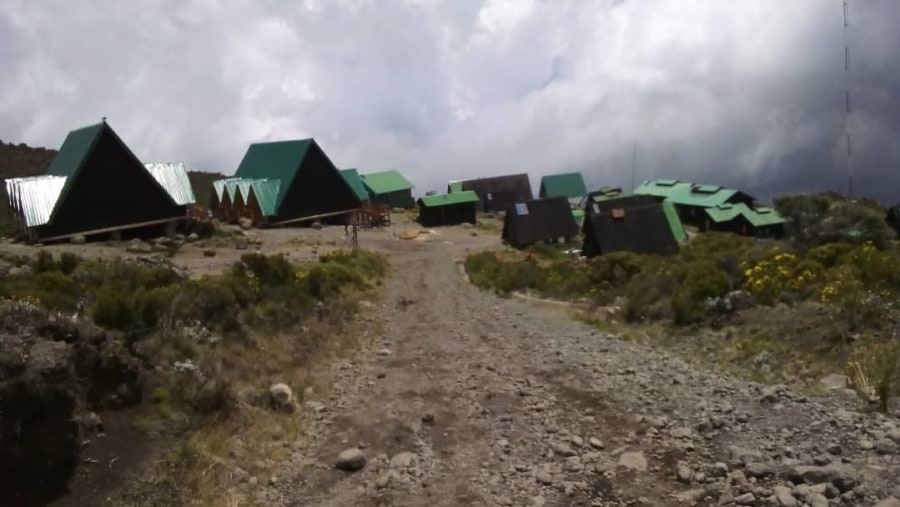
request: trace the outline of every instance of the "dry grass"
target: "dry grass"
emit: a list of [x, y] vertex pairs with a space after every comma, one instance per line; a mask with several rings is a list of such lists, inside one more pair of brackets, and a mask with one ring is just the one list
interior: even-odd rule
[[[212, 419], [184, 440], [170, 458], [169, 475], [190, 505], [202, 507], [228, 505], [254, 505], [253, 491], [276, 476], [279, 465], [289, 460], [292, 450], [306, 445], [310, 416], [303, 402], [329, 395], [331, 388], [330, 366], [340, 359], [346, 357], [359, 348], [368, 337], [378, 336], [379, 325], [373, 325], [371, 316], [360, 313], [358, 318], [351, 318], [349, 323], [339, 319], [311, 323], [301, 337], [281, 334], [257, 338], [255, 344], [231, 344], [215, 349], [216, 361], [227, 361], [227, 367], [219, 371], [222, 380], [228, 382], [237, 399], [239, 409], [230, 416]], [[265, 403], [269, 385], [282, 381], [291, 387], [298, 403], [298, 410], [292, 414], [279, 413], [268, 409]], [[314, 336], [316, 340], [326, 338], [313, 350], [298, 355], [298, 341]], [[336, 306], [348, 312], [357, 306], [363, 295], [346, 295]]]

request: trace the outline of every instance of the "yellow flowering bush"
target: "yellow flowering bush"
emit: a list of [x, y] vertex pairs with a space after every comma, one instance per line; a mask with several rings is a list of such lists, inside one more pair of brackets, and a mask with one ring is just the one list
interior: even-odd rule
[[851, 386], [861, 398], [870, 403], [878, 403], [881, 410], [887, 412], [890, 398], [895, 394], [900, 376], [900, 342], [894, 339], [886, 342], [861, 344], [855, 347], [847, 363], [845, 371]]
[[770, 305], [775, 303], [786, 294], [795, 294], [805, 298], [812, 293], [812, 288], [820, 282], [824, 269], [819, 263], [809, 260], [802, 260], [792, 253], [781, 252], [777, 251], [755, 262], [744, 263], [744, 288], [756, 297], [760, 303]]

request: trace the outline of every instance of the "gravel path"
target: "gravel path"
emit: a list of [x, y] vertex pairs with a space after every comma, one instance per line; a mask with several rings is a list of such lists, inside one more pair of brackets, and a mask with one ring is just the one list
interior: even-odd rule
[[[257, 499], [268, 505], [348, 506], [352, 505], [427, 506], [812, 505], [872, 505], [893, 495], [900, 497], [900, 421], [860, 411], [853, 397], [835, 394], [826, 399], [810, 399], [783, 388], [756, 385], [693, 369], [680, 360], [606, 336], [555, 309], [541, 308], [481, 292], [464, 281], [459, 264], [467, 246], [478, 247], [482, 239], [459, 237], [452, 241], [394, 242], [390, 252], [394, 268], [383, 303], [383, 338], [350, 361], [334, 366], [335, 394], [309, 406], [317, 412], [311, 446], [297, 452], [273, 485], [260, 491]], [[365, 467], [352, 473], [335, 467], [342, 451], [358, 447], [366, 458]]]

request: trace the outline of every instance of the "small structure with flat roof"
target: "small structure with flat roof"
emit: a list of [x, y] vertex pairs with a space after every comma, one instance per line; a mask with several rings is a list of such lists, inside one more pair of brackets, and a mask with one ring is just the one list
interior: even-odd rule
[[477, 194], [471, 191], [460, 191], [447, 194], [424, 196], [418, 200], [419, 214], [419, 222], [427, 227], [467, 223], [476, 224], [476, 208], [479, 200]]
[[362, 181], [373, 203], [388, 206], [395, 208], [409, 209], [415, 207], [415, 201], [412, 196], [413, 184], [398, 171], [394, 170], [387, 170], [361, 175]]

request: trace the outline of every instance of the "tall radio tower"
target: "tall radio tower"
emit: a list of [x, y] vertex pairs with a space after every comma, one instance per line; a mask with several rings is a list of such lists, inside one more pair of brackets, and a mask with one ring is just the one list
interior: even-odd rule
[[851, 120], [852, 107], [851, 106], [851, 89], [850, 62], [850, 49], [848, 33], [849, 29], [849, 7], [848, 0], [843, 0], [843, 13], [844, 21], [843, 32], [845, 48], [845, 77], [846, 81], [845, 98], [845, 127], [848, 183], [848, 197], [852, 198], [853, 194], [853, 181], [854, 171], [852, 151]]

